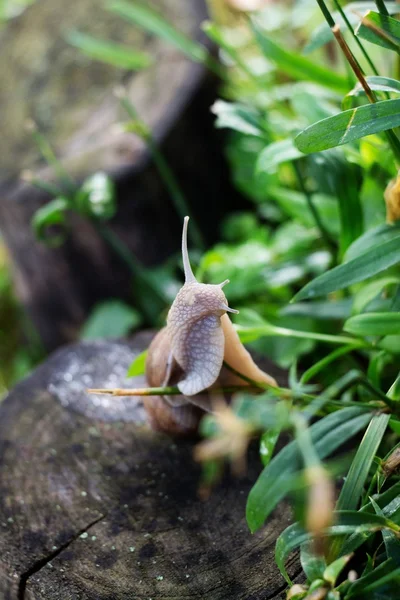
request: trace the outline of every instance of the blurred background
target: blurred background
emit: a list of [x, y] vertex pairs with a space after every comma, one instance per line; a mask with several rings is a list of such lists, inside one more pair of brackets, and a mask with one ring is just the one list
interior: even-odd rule
[[[347, 146], [304, 158], [288, 139], [305, 126], [340, 110], [342, 95], [353, 84], [314, 0], [276, 1], [261, 0], [154, 0], [146, 5], [128, 0], [71, 0], [67, 6], [60, 0], [2, 0], [0, 6], [0, 97], [2, 134], [0, 140], [0, 389], [2, 395], [57, 346], [77, 340], [129, 335], [137, 329], [161, 326], [182, 279], [179, 247], [183, 215], [190, 214], [190, 254], [199, 279], [209, 283], [231, 278], [227, 295], [233, 307], [240, 309], [239, 323], [253, 328], [245, 340], [286, 369], [301, 356], [315, 352], [315, 333], [328, 335], [340, 331], [342, 321], [351, 314], [351, 301], [344, 293], [325, 301], [287, 305], [295, 292], [339, 258], [360, 233], [385, 221], [384, 189], [395, 168], [378, 135], [363, 139], [358, 147]], [[261, 45], [248, 23], [251, 10], [257, 10], [257, 27], [264, 37]], [[357, 91], [349, 102], [365, 102]], [[302, 335], [284, 333], [284, 328], [303, 331]], [[379, 67], [384, 62], [380, 55], [374, 57]], [[265, 327], [275, 328], [269, 337]]]

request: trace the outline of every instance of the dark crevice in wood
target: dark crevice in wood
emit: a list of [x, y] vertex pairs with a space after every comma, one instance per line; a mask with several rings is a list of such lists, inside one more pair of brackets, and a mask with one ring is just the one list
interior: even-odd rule
[[38, 572], [74, 542], [83, 534], [87, 532], [90, 528], [98, 523], [108, 516], [106, 512], [93, 520], [84, 528], [80, 530], [66, 542], [55, 550], [45, 557], [40, 559], [33, 564], [26, 572], [21, 575], [18, 590], [18, 600], [25, 600], [25, 594], [27, 583], [30, 577]]

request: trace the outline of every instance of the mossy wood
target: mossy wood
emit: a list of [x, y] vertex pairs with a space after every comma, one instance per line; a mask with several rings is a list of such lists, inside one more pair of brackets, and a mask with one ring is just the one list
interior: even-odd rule
[[[49, 249], [35, 241], [30, 225], [32, 215], [49, 197], [20, 181], [20, 172], [26, 168], [41, 178], [51, 177], [50, 171], [39, 158], [39, 152], [25, 126], [26, 119], [33, 119], [55, 149], [58, 156], [74, 178], [79, 181], [99, 170], [105, 170], [116, 178], [118, 190], [118, 214], [111, 224], [113, 228], [145, 267], [158, 264], [179, 247], [181, 220], [178, 216], [142, 141], [134, 134], [115, 131], [117, 123], [129, 119], [112, 92], [117, 84], [123, 84], [139, 114], [153, 131], [185, 192], [190, 204], [190, 210], [200, 223], [209, 241], [216, 238], [221, 216], [228, 205], [233, 208], [236, 202], [231, 194], [221, 149], [215, 135], [209, 109], [214, 96], [215, 82], [206, 77], [202, 66], [192, 62], [173, 47], [105, 10], [97, 0], [70, 0], [67, 5], [61, 0], [37, 1], [0, 31], [2, 132], [0, 139], [0, 229], [12, 254], [18, 295], [28, 309], [46, 346], [51, 349], [63, 342], [74, 339], [91, 306], [100, 298], [132, 295], [130, 274], [99, 237], [90, 223], [73, 216], [68, 242], [60, 249]], [[66, 42], [65, 36], [73, 28], [105, 40], [110, 40], [148, 52], [153, 58], [153, 65], [141, 72], [125, 71], [87, 58]], [[153, 0], [152, 4], [170, 21], [192, 38], [201, 38], [200, 25], [207, 15], [202, 0]]]
[[[59, 351], [14, 389], [0, 407], [0, 598], [13, 600], [109, 600], [206, 598], [210, 600], [262, 600], [284, 598], [285, 584], [274, 563], [274, 546], [277, 535], [289, 524], [289, 509], [282, 504], [261, 531], [251, 536], [245, 521], [245, 503], [250, 487], [262, 468], [256, 451], [250, 459], [248, 478], [236, 479], [226, 476], [205, 503], [198, 498], [200, 468], [192, 460], [193, 441], [177, 441], [149, 430], [140, 399], [87, 396], [86, 386], [130, 384], [122, 379], [133, 355], [149, 345], [149, 334], [139, 334], [131, 343], [103, 342], [74, 345]], [[289, 573], [295, 577], [299, 569], [294, 557], [288, 564]]]

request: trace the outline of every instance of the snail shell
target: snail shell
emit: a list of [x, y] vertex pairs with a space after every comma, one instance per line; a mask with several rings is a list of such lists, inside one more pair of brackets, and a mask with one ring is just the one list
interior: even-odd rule
[[250, 379], [276, 386], [275, 380], [256, 365], [248, 351], [244, 348], [226, 312], [238, 313], [230, 308], [222, 288], [229, 280], [218, 285], [198, 283], [194, 276], [190, 264], [187, 248], [187, 233], [188, 217], [185, 216], [182, 239], [182, 253], [185, 276], [185, 283], [178, 293], [168, 313], [167, 326], [158, 333], [150, 345], [146, 363], [146, 375], [149, 385], [156, 387], [168, 385], [176, 385], [182, 395], [171, 397], [147, 397], [143, 403], [149, 415], [153, 428], [175, 434], [189, 434], [196, 430], [199, 420], [204, 412], [211, 409], [210, 399], [205, 391], [216, 385], [245, 385], [244, 380], [223, 367], [223, 361]]

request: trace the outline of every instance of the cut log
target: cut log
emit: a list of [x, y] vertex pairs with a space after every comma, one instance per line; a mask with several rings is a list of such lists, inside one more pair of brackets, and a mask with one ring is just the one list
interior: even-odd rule
[[[135, 399], [87, 396], [86, 387], [122, 386], [125, 370], [135, 354], [149, 344], [149, 334], [139, 334], [132, 343], [107, 342], [73, 345], [57, 352], [26, 380], [18, 385], [0, 407], [0, 598], [14, 600], [109, 600], [206, 598], [210, 600], [260, 600], [284, 598], [285, 584], [274, 562], [274, 546], [277, 535], [289, 524], [290, 511], [282, 504], [261, 531], [251, 536], [245, 521], [245, 505], [248, 492], [262, 468], [256, 452], [251, 457], [248, 476], [239, 480], [226, 475], [206, 503], [198, 498], [199, 467], [192, 459], [194, 441], [177, 441], [149, 430], [141, 402]], [[290, 576], [295, 577], [299, 569], [296, 559], [292, 557], [287, 565]]]
[[[113, 93], [116, 84], [124, 84], [138, 113], [153, 131], [187, 196], [190, 211], [203, 227], [206, 239], [215, 240], [222, 214], [235, 203], [209, 113], [216, 83], [206, 77], [201, 66], [190, 61], [176, 49], [104, 10], [97, 0], [70, 0], [67, 11], [63, 0], [42, 0], [35, 3], [0, 32], [0, 80], [5, 83], [0, 90], [3, 128], [0, 143], [0, 228], [12, 255], [18, 295], [28, 310], [47, 349], [74, 339], [90, 308], [100, 299], [110, 297], [132, 297], [132, 277], [128, 270], [113, 254], [88, 221], [75, 217], [71, 219], [71, 230], [67, 243], [59, 249], [49, 249], [35, 241], [30, 225], [32, 214], [50, 198], [19, 180], [21, 170], [29, 169], [38, 177], [51, 178], [49, 170], [38, 158], [38, 151], [24, 125], [27, 118], [33, 119], [55, 149], [59, 158], [77, 181], [102, 169], [115, 177], [118, 191], [118, 213], [111, 226], [144, 266], [157, 265], [179, 248], [181, 222], [169, 196], [141, 140], [133, 134], [115, 131], [116, 124], [128, 118]], [[128, 72], [88, 59], [65, 41], [65, 33], [74, 28], [106, 40], [111, 40], [149, 52], [155, 58], [151, 67], [139, 73]], [[191, 37], [200, 37], [199, 26], [206, 15], [203, 1], [152, 0], [166, 18]]]

